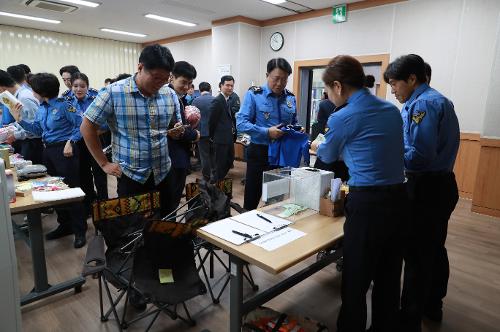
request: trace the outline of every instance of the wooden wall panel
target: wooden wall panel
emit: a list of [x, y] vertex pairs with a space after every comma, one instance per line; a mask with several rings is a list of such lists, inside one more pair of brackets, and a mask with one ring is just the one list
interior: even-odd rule
[[460, 139], [460, 145], [457, 157], [455, 163], [454, 172], [456, 176], [460, 197], [465, 198], [472, 199], [475, 185], [480, 153], [480, 138], [479, 134], [462, 133]]
[[500, 139], [481, 139], [481, 144], [477, 175], [472, 203], [472, 211], [490, 215], [500, 217]]

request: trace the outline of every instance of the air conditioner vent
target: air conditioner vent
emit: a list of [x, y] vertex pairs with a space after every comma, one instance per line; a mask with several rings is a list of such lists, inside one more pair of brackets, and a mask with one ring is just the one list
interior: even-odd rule
[[53, 11], [61, 13], [69, 13], [74, 11], [78, 9], [78, 7], [70, 5], [60, 3], [52, 1], [42, 0], [27, 0], [23, 2], [25, 6], [32, 7], [47, 10]]

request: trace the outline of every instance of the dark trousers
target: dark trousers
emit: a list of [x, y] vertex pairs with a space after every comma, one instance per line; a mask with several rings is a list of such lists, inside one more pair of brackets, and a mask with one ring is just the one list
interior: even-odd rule
[[344, 260], [341, 291], [342, 304], [337, 324], [338, 331], [345, 332], [365, 332], [367, 316], [366, 294], [373, 280], [372, 299], [372, 328], [375, 332], [379, 331], [388, 332], [397, 331], [400, 294], [400, 281], [402, 264], [403, 244], [403, 233], [407, 224], [405, 215], [408, 202], [404, 185], [400, 185], [389, 191], [380, 190], [372, 191], [350, 192], [347, 196], [345, 205], [346, 219], [344, 227], [343, 258]]
[[247, 166], [245, 182], [244, 199], [244, 208], [247, 210], [252, 210], [257, 208], [262, 194], [262, 188], [263, 172], [274, 168], [269, 165], [268, 158], [268, 145], [251, 144], [247, 147]]
[[449, 173], [408, 175], [408, 195], [410, 199], [412, 215], [410, 222], [409, 237], [404, 257], [405, 264], [403, 289], [401, 303], [403, 329], [407, 331], [421, 331], [421, 321], [423, 313], [427, 310], [442, 309], [442, 299], [446, 296], [449, 273], [449, 264], [445, 243], [447, 235], [448, 221], [458, 201], [458, 191], [454, 173]]
[[93, 158], [88, 150], [86, 145], [83, 139], [77, 142], [80, 153], [80, 166], [79, 170], [80, 178], [80, 183], [81, 189], [85, 192], [84, 207], [87, 214], [91, 211], [91, 207], [92, 203], [96, 200], [97, 195], [94, 189], [94, 185], [92, 169], [92, 162]]
[[215, 177], [213, 180], [216, 182], [224, 179], [232, 166], [234, 161], [234, 143], [226, 144], [222, 144], [214, 143], [213, 148], [214, 146], [215, 168]]
[[[64, 182], [71, 188], [80, 186], [79, 159], [79, 151], [77, 145], [73, 144], [73, 157], [65, 157], [63, 152], [66, 141], [52, 145], [47, 145], [44, 150], [43, 156], [44, 164], [47, 168], [48, 174], [52, 176], [59, 176], [64, 178]], [[55, 209], [58, 215], [57, 220], [61, 226], [70, 228], [76, 235], [86, 234], [87, 226], [83, 205], [80, 201], [76, 203], [72, 203]]]
[[201, 169], [203, 177], [207, 182], [213, 179], [214, 175], [213, 173], [214, 155], [212, 147], [212, 143], [210, 141], [209, 137], [201, 137], [198, 143], [198, 147], [200, 156], [201, 165], [202, 169]]
[[[93, 174], [95, 187], [97, 192], [97, 199], [101, 200], [108, 199], [107, 175], [102, 169], [92, 156], [91, 157], [92, 172]], [[107, 147], [111, 142], [111, 134], [109, 130], [99, 136], [100, 141], [103, 148]]]
[[342, 181], [348, 181], [349, 177], [348, 168], [343, 160], [339, 160], [332, 163], [325, 163], [319, 158], [317, 158], [314, 165], [314, 168], [334, 172], [335, 179], [336, 178], [341, 178]]
[[179, 205], [185, 185], [186, 181], [187, 173], [187, 169], [183, 168], [176, 168], [172, 167], [169, 172], [166, 178], [166, 185], [169, 191], [166, 191], [166, 201], [165, 214], [161, 213], [163, 217], [175, 210]]
[[28, 138], [21, 141], [20, 152], [24, 159], [32, 161], [32, 164], [43, 164], [43, 149], [44, 151], [43, 144], [41, 138]]
[[156, 191], [160, 191], [160, 208], [161, 216], [163, 217], [166, 215], [169, 204], [168, 200], [169, 198], [168, 191], [169, 193], [170, 189], [167, 185], [166, 178], [161, 181], [158, 185], [155, 186], [154, 177], [152, 173], [145, 183], [141, 183], [130, 178], [123, 174], [117, 181], [117, 193], [119, 197], [124, 197], [131, 196], [147, 192]]

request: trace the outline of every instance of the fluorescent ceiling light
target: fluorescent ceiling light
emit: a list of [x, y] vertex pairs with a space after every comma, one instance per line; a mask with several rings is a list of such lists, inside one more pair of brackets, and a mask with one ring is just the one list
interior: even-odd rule
[[63, 2], [75, 4], [85, 6], [94, 8], [99, 6], [100, 4], [101, 3], [89, 2], [91, 1], [77, 0], [59, 0], [57, 1]]
[[42, 18], [38, 17], [30, 16], [23, 15], [0, 11], [0, 15], [2, 16], [6, 16], [11, 17], [25, 19], [30, 20], [43, 22], [48, 23], [57, 24], [61, 23], [61, 21]]
[[105, 28], [101, 28], [100, 30], [105, 32], [109, 32], [119, 34], [132, 36], [139, 37], [145, 37], [148, 35], [138, 33], [134, 33], [123, 31], [111, 29]]
[[193, 27], [197, 25], [197, 24], [192, 23], [174, 19], [152, 14], [146, 14], [145, 17], [152, 19], [178, 24], [186, 26]]
[[276, 4], [274, 5], [284, 3], [287, 1], [285, 0], [263, 0], [261, 1], [267, 2], [272, 4]]

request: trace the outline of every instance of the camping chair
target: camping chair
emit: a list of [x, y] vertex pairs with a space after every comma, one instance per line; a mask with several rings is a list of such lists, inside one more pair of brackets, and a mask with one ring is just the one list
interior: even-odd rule
[[[196, 197], [203, 201], [203, 205], [209, 207], [204, 216], [208, 223], [226, 218], [230, 216], [230, 208], [235, 209], [239, 214], [245, 211], [238, 204], [230, 202], [232, 195], [232, 179], [225, 179], [217, 182], [215, 185], [209, 184], [202, 180], [197, 180], [196, 182], [186, 184], [186, 199], [191, 202], [190, 205], [194, 205], [196, 201]], [[229, 273], [230, 272], [229, 265], [225, 263], [217, 252], [219, 248], [200, 238], [196, 238], [194, 242], [195, 244], [195, 253], [199, 260], [198, 270], [202, 271], [206, 283], [213, 303], [218, 304], [222, 295], [230, 280]], [[207, 260], [209, 261], [209, 271], [210, 279], [214, 279], [214, 261], [216, 258], [226, 271], [225, 280], [217, 296], [214, 296], [213, 289], [204, 265]], [[244, 276], [251, 286], [254, 291], [258, 291], [258, 287], [254, 282], [251, 272], [247, 264], [245, 264], [246, 270]], [[205, 253], [201, 255], [201, 249], [205, 249]]]
[[[137, 247], [134, 257], [131, 280], [131, 286], [149, 303], [154, 305], [143, 314], [127, 322], [122, 322], [122, 328], [127, 328], [130, 324], [149, 316], [154, 316], [145, 330], [148, 331], [161, 313], [165, 313], [173, 319], [179, 319], [194, 327], [196, 323], [191, 317], [185, 302], [199, 295], [205, 294], [207, 290], [200, 278], [195, 263], [195, 257], [193, 245], [193, 238], [197, 228], [207, 223], [180, 223], [163, 219], [161, 220], [147, 220], [143, 234], [143, 244]], [[179, 305], [183, 305], [186, 317], [179, 315], [176, 310]], [[127, 305], [125, 301], [125, 312]]]
[[[93, 204], [92, 216], [95, 229], [95, 236], [89, 243], [86, 255], [82, 274], [84, 277], [91, 276], [98, 279], [99, 289], [100, 318], [102, 322], [106, 322], [112, 313], [121, 332], [121, 323], [116, 308], [127, 291], [130, 279], [133, 260], [133, 255], [135, 251], [147, 218], [153, 217], [159, 210], [160, 206], [159, 192], [153, 192], [127, 197], [98, 201]], [[103, 294], [103, 284], [109, 302], [110, 308], [104, 313]], [[109, 282], [115, 287], [119, 293], [114, 300], [109, 287]]]

